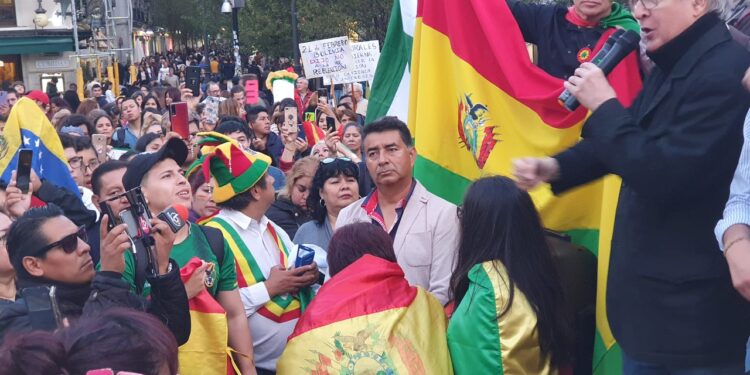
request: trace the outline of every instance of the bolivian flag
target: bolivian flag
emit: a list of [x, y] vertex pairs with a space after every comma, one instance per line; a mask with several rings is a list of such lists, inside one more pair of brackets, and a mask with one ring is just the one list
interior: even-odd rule
[[329, 280], [320, 290], [300, 319], [277, 365], [277, 374], [311, 374], [315, 375], [334, 374], [452, 374], [452, 367], [446, 340], [446, 318], [441, 305], [436, 299], [423, 289], [410, 286], [404, 277], [404, 273], [397, 264], [371, 255], [365, 255]]
[[[225, 311], [205, 288], [197, 295], [189, 300], [189, 305], [191, 321], [191, 332], [188, 341], [179, 348], [178, 358], [180, 374], [187, 375], [223, 375], [234, 374], [233, 367], [228, 365], [230, 360], [228, 346], [228, 329]], [[180, 275], [183, 283], [187, 282], [191, 276], [202, 263], [199, 258], [195, 257], [181, 268]]]
[[302, 129], [307, 143], [310, 148], [314, 147], [318, 142], [325, 140], [325, 132], [319, 127], [312, 122], [308, 121], [304, 121], [302, 125]]
[[[551, 76], [532, 64], [521, 33], [505, 1], [467, 0], [419, 0], [411, 60], [411, 76], [409, 124], [419, 154], [415, 167], [415, 175], [430, 191], [454, 203], [460, 203], [466, 188], [473, 180], [485, 175], [510, 175], [514, 157], [553, 155], [575, 144], [579, 139], [582, 125], [588, 114], [583, 107], [571, 114], [557, 103], [557, 97], [562, 92], [563, 81]], [[531, 193], [546, 227], [571, 234], [574, 240], [595, 252], [599, 250], [599, 280], [597, 311], [597, 336], [594, 368], [599, 373], [613, 374], [612, 369], [619, 367], [619, 353], [609, 350], [616, 347], [606, 320], [604, 301], [607, 274], [609, 243], [620, 182], [610, 177], [608, 181], [592, 183], [555, 198], [547, 185]], [[624, 105], [629, 105], [641, 86], [636, 54], [632, 54], [608, 76]], [[598, 50], [615, 28], [605, 33], [594, 52]]]

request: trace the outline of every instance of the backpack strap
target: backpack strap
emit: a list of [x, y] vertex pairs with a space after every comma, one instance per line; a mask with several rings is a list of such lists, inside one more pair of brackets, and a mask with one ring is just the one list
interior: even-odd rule
[[224, 239], [223, 235], [220, 230], [202, 225], [197, 225], [202, 231], [206, 238], [212, 251], [217, 258], [218, 264], [220, 268], [223, 265], [224, 255]]

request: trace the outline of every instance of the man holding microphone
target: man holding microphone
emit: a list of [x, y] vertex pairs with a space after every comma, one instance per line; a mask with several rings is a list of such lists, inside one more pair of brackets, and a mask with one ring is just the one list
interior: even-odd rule
[[721, 17], [728, 4], [723, 0], [636, 0], [630, 5], [641, 27], [648, 54], [656, 66], [633, 105], [627, 109], [622, 106], [601, 70], [591, 63], [584, 63], [564, 85], [592, 114], [583, 126], [581, 143], [553, 157], [514, 160], [514, 172], [520, 187], [530, 189], [545, 181], [551, 183], [554, 193], [560, 193], [611, 173], [619, 175], [623, 181], [619, 199], [613, 238], [608, 281], [607, 312], [611, 328], [623, 351], [623, 374], [743, 374], [744, 344], [750, 332], [750, 307], [733, 288], [726, 260], [722, 256], [712, 232], [728, 196], [730, 183], [742, 144], [742, 124], [750, 97], [741, 84], [741, 79], [750, 62], [750, 55], [733, 42]]

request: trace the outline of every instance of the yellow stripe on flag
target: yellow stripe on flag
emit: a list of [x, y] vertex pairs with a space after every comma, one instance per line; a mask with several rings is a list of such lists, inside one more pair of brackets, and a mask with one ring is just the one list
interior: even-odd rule
[[[418, 153], [423, 157], [469, 180], [474, 180], [485, 175], [511, 175], [512, 159], [522, 156], [538, 156], [551, 155], [572, 146], [579, 140], [582, 122], [565, 129], [551, 127], [543, 121], [537, 113], [482, 77], [471, 65], [453, 54], [448, 37], [417, 20], [417, 31], [414, 43], [422, 49], [431, 51], [431, 64], [419, 64], [420, 54], [413, 54], [412, 77], [412, 93], [409, 125], [415, 137]], [[599, 228], [601, 204], [599, 200], [590, 198], [601, 196], [602, 183], [593, 183], [556, 198], [547, 185], [532, 191], [532, 196], [546, 227], [559, 231], [587, 228]], [[493, 127], [492, 135], [497, 142], [482, 168], [478, 166], [476, 156], [463, 144], [459, 128], [461, 121], [459, 110], [461, 103], [487, 107], [484, 125]], [[474, 137], [479, 147], [485, 137], [480, 129], [475, 136], [467, 128], [463, 133], [467, 140]], [[434, 80], [439, 75], [451, 75], [451, 80]], [[459, 82], [463, 88], [472, 87], [472, 91], [463, 91], [457, 86]]]

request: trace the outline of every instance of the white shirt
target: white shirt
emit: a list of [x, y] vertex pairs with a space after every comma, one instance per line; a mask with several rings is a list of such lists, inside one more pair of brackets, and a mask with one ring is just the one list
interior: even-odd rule
[[[276, 362], [283, 352], [288, 338], [292, 333], [297, 322], [297, 318], [283, 323], [277, 323], [257, 313], [257, 311], [271, 300], [264, 281], [251, 286], [239, 289], [240, 294], [252, 334], [256, 366], [263, 369], [275, 371], [276, 367]], [[274, 226], [277, 235], [290, 251], [294, 248], [294, 244], [284, 231], [264, 216], [259, 222], [238, 211], [226, 209], [221, 210], [217, 217], [223, 219], [233, 227], [254, 257], [257, 264], [266, 280], [269, 276], [271, 268], [280, 264], [279, 250], [275, 241], [267, 229], [269, 223]], [[289, 262], [291, 263], [293, 258], [290, 253]]]

